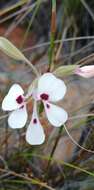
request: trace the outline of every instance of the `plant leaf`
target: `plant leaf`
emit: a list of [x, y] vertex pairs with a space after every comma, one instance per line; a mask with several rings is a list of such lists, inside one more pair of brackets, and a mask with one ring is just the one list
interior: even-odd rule
[[69, 65], [65, 66], [61, 66], [56, 69], [53, 73], [54, 74], [58, 77], [66, 76], [70, 75], [75, 74], [75, 71], [78, 67], [78, 65]]
[[6, 54], [12, 58], [13, 58], [17, 60], [26, 61], [26, 59], [24, 55], [13, 45], [10, 41], [3, 37], [0, 37], [0, 50], [4, 52]]

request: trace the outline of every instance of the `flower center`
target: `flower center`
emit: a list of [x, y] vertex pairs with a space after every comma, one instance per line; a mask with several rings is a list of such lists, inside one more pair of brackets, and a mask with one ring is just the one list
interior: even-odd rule
[[21, 95], [17, 97], [16, 102], [19, 104], [23, 103], [23, 97]]
[[35, 124], [37, 123], [37, 119], [35, 117], [33, 120], [34, 125]]
[[43, 100], [48, 100], [49, 96], [48, 94], [44, 93], [40, 95], [40, 98]]

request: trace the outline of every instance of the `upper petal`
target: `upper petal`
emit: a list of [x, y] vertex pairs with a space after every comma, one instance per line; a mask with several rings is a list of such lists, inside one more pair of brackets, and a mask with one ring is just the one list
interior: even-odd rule
[[6, 111], [9, 111], [14, 110], [20, 107], [21, 105], [18, 104], [16, 100], [17, 97], [24, 94], [24, 92], [20, 85], [16, 84], [14, 84], [10, 89], [8, 93], [5, 97], [2, 103], [2, 109]]
[[25, 106], [21, 108], [16, 110], [11, 113], [10, 114], [8, 119], [8, 123], [11, 128], [20, 128], [24, 127], [27, 121], [27, 117], [28, 117], [27, 113], [26, 106]]
[[66, 92], [66, 87], [65, 83], [61, 80], [57, 78], [51, 73], [47, 73], [43, 74], [40, 78], [38, 82], [38, 96], [40, 96], [42, 94], [48, 94], [49, 96], [49, 100], [54, 102], [57, 101], [61, 100], [64, 96]]
[[34, 105], [33, 113], [31, 122], [30, 123], [27, 129], [26, 136], [26, 140], [29, 144], [34, 145], [39, 145], [43, 143], [45, 139], [45, 136], [44, 131], [39, 121], [36, 109], [36, 105]]
[[47, 117], [49, 121], [53, 126], [58, 127], [65, 123], [67, 121], [68, 117], [68, 115], [66, 111], [62, 108], [53, 104], [47, 103], [49, 102], [44, 102], [44, 105]]

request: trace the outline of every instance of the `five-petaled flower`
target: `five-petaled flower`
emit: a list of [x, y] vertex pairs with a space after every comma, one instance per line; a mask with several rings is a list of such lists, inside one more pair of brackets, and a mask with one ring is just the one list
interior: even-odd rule
[[[37, 102], [42, 100], [46, 114], [49, 121], [53, 126], [58, 127], [65, 123], [67, 121], [68, 117], [68, 115], [66, 111], [62, 108], [52, 103], [55, 103], [61, 100], [64, 96], [66, 92], [66, 87], [63, 81], [57, 78], [51, 73], [45, 73], [38, 79], [37, 86], [34, 87], [32, 93], [31, 92], [32, 97], [34, 100], [33, 112], [31, 121], [27, 129], [26, 136], [26, 140], [29, 144], [34, 145], [38, 145], [43, 143], [45, 139], [45, 136], [43, 128], [39, 120], [37, 110]], [[27, 119], [28, 115], [27, 114], [26, 106], [26, 102], [23, 89], [18, 84], [14, 84], [10, 89], [8, 93], [5, 97], [2, 103], [2, 109], [6, 111], [12, 111], [12, 114], [11, 112], [8, 119], [8, 123], [11, 128], [21, 128], [25, 126]]]
[[45, 111], [48, 119], [51, 124], [56, 127], [60, 127], [61, 125], [65, 123], [68, 118], [68, 115], [66, 111], [62, 108], [58, 106], [53, 104], [53, 103], [57, 102], [63, 98], [66, 92], [66, 87], [63, 81], [55, 77], [53, 74], [49, 73], [45, 73], [39, 78], [37, 88], [34, 89], [33, 94], [33, 98], [35, 99], [35, 103], [34, 106], [32, 119], [28, 128], [27, 127], [26, 139], [29, 144], [41, 144], [44, 142], [45, 138], [45, 136], [41, 125], [39, 121], [37, 112], [36, 103], [37, 101], [41, 101], [43, 102]]

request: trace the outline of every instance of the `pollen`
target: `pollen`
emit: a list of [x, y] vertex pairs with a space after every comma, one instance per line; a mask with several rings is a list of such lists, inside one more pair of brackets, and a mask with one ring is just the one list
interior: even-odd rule
[[45, 93], [41, 94], [40, 97], [41, 99], [46, 101], [47, 99], [48, 101], [49, 95]]
[[23, 103], [23, 97], [21, 95], [17, 97], [16, 102], [19, 104]]

